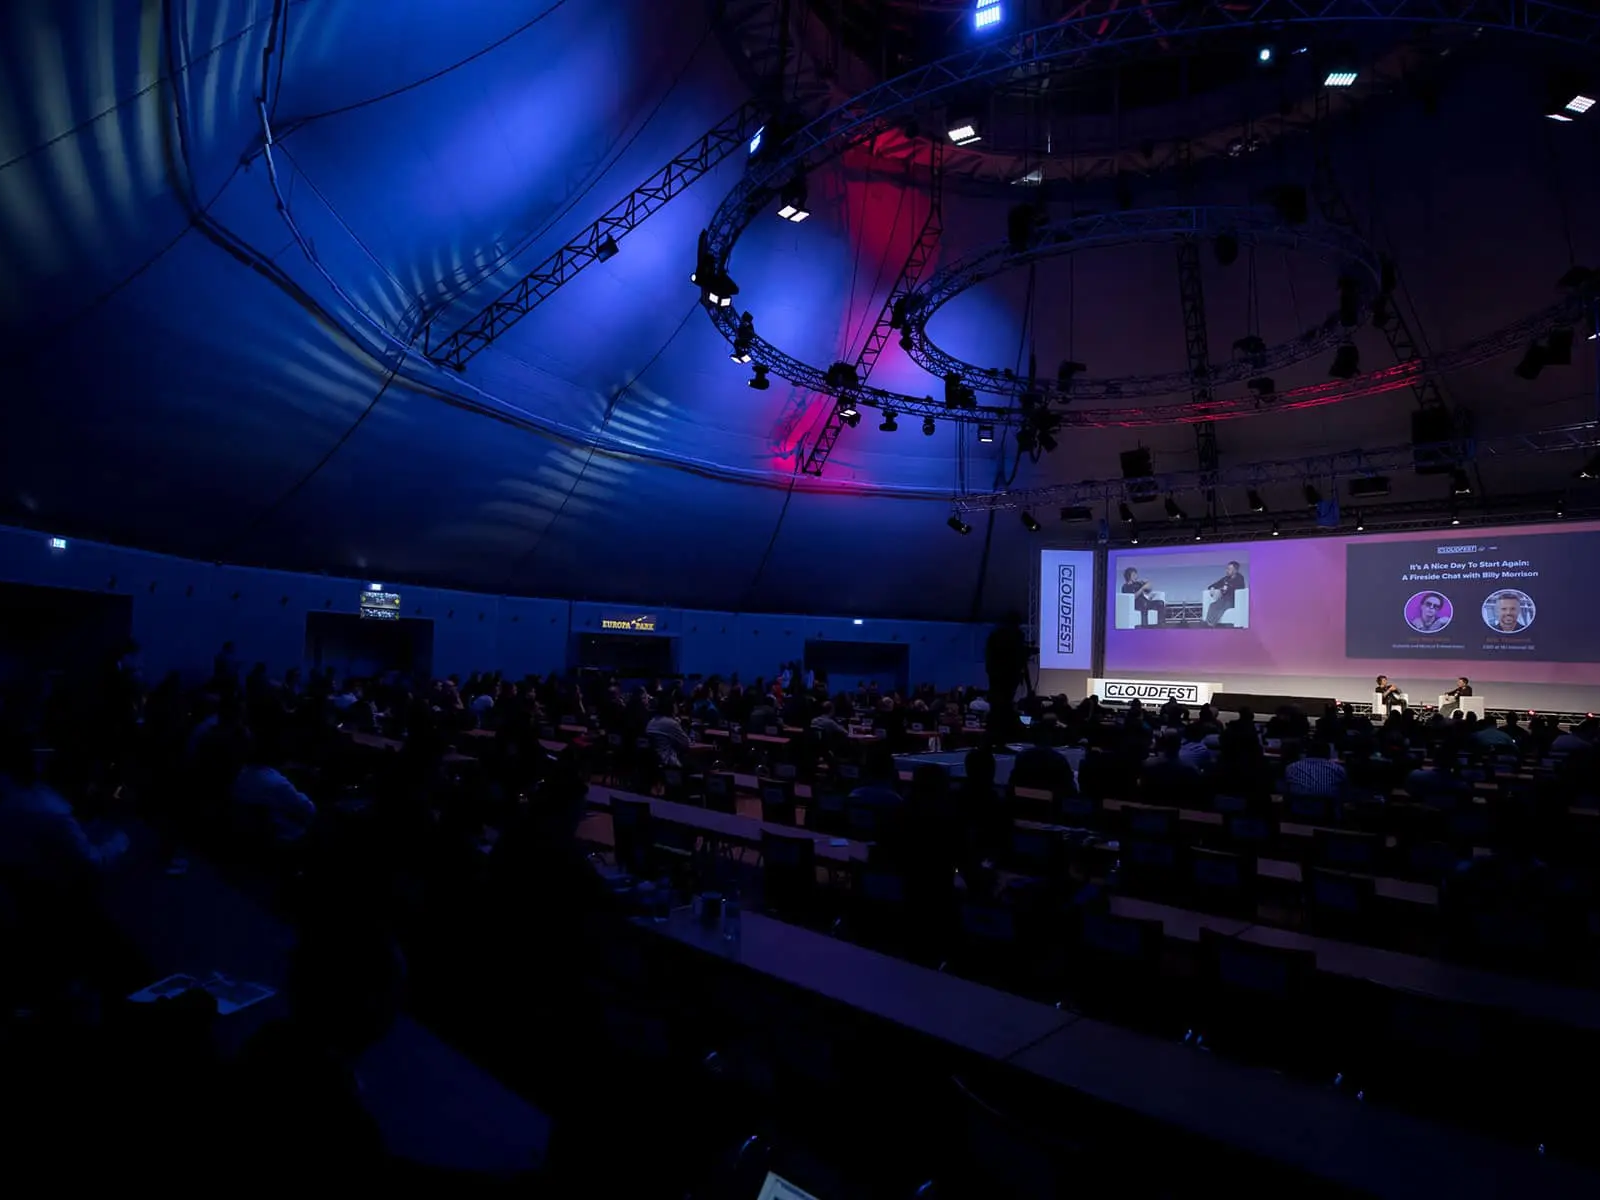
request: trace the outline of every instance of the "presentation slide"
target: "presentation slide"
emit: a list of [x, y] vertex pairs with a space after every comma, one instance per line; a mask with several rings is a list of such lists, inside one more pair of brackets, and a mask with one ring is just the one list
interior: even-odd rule
[[1345, 651], [1347, 658], [1401, 660], [1439, 657], [1478, 662], [1512, 658], [1534, 662], [1600, 663], [1600, 624], [1594, 617], [1595, 585], [1600, 576], [1600, 532], [1552, 534], [1505, 534], [1459, 538], [1415, 538], [1377, 543], [1353, 541], [1347, 545]]
[[1045, 550], [1041, 552], [1038, 646], [1040, 668], [1047, 669], [1091, 670], [1092, 665], [1093, 622], [1096, 556], [1093, 550]]
[[1194, 679], [1297, 677], [1302, 680], [1354, 680], [1340, 694], [1362, 693], [1379, 671], [1396, 677], [1424, 697], [1459, 676], [1512, 683], [1600, 686], [1600, 611], [1590, 607], [1600, 590], [1600, 524], [1555, 524], [1428, 534], [1411, 533], [1269, 539], [1250, 543], [1114, 549], [1107, 556], [1105, 672], [1109, 675]]
[[1110, 557], [1111, 580], [1117, 596], [1111, 625], [1118, 630], [1175, 628], [1243, 630], [1249, 627], [1249, 554], [1244, 548], [1177, 552], [1114, 552]]

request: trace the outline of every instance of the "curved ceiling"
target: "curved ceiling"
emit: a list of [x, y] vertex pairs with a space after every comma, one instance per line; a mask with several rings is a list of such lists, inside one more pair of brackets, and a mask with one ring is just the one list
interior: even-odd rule
[[[504, 591], [698, 606], [960, 618], [1022, 606], [1036, 536], [1002, 517], [959, 539], [944, 526], [955, 494], [1116, 476], [1118, 453], [1142, 440], [1163, 472], [1194, 466], [1194, 429], [1076, 429], [1037, 464], [950, 422], [880, 434], [875, 415], [843, 433], [820, 481], [796, 470], [832, 405], [781, 383], [755, 392], [689, 285], [696, 236], [740, 175], [742, 154], [697, 181], [455, 374], [420, 357], [424, 326], [456, 328], [733, 110], [747, 95], [700, 0], [390, 0], [380, 7], [265, 0], [17, 0], [0, 12], [0, 464], [0, 518], [198, 557]], [[1345, 196], [1401, 270], [1402, 299], [1431, 348], [1454, 347], [1545, 307], [1571, 262], [1600, 263], [1584, 198], [1600, 183], [1600, 124], [1544, 122], [1547, 63], [1533, 47], [1506, 44], [1454, 67], [1438, 95], [1390, 98], [1338, 122], [1331, 149]], [[812, 219], [798, 226], [763, 213], [740, 239], [729, 266], [763, 337], [812, 364], [854, 358], [891, 288], [929, 206], [925, 177], [867, 166], [859, 150], [812, 174]], [[1150, 243], [1066, 255], [973, 288], [940, 311], [929, 329], [942, 348], [978, 365], [1012, 368], [1076, 359], [1098, 374], [1151, 374], [1184, 366], [1184, 332], [1172, 244]], [[1289, 341], [1336, 307], [1337, 266], [1273, 246], [1223, 267], [1207, 252], [1201, 264], [1213, 357], [1247, 333]], [[1223, 466], [1408, 440], [1412, 398], [1404, 391], [1218, 425]], [[1594, 357], [1581, 341], [1575, 363], [1525, 383], [1502, 358], [1442, 381], [1484, 433], [1517, 432], [1594, 418]], [[1134, 182], [1133, 205], [1254, 203], [1273, 185], [1309, 178], [1312, 139], [1300, 136], [1220, 164], [1195, 183], [1156, 173]], [[937, 265], [1004, 237], [1011, 200], [947, 194]], [[1518, 457], [1485, 463], [1483, 488], [1504, 495], [1559, 486], [1576, 463]], [[920, 396], [940, 389], [890, 342], [872, 382]], [[1118, 198], [1088, 183], [1048, 198], [1057, 216], [1112, 207]], [[1382, 338], [1358, 333], [1364, 368], [1393, 362]], [[1327, 379], [1320, 359], [1280, 375], [1279, 388]], [[1397, 495], [1434, 496], [1437, 480], [1406, 481]]]

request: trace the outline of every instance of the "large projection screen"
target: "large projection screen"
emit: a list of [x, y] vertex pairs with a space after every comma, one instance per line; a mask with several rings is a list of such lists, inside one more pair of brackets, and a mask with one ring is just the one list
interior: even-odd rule
[[1039, 626], [1038, 634], [1039, 668], [1049, 670], [1092, 670], [1093, 621], [1095, 597], [1095, 553], [1090, 550], [1043, 550], [1040, 557]]
[[1600, 578], [1600, 524], [1552, 525], [1437, 532], [1303, 538], [1152, 549], [1118, 548], [1108, 554], [1106, 673], [1136, 677], [1214, 680], [1228, 690], [1369, 700], [1375, 674], [1388, 673], [1415, 702], [1430, 702], [1464, 674], [1491, 707], [1587, 710], [1600, 704], [1600, 616], [1592, 601]]

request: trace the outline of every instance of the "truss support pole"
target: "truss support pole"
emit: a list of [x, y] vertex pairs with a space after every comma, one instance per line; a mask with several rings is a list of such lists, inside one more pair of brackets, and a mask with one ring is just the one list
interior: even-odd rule
[[617, 250], [617, 243], [670, 200], [737, 151], [744, 151], [764, 121], [764, 107], [752, 100], [744, 104], [603, 214], [578, 236], [561, 247], [459, 329], [436, 340], [430, 326], [424, 348], [425, 356], [438, 365], [462, 371], [471, 359], [590, 265], [610, 258]]
[[[1331, 224], [1362, 236], [1367, 234], [1347, 202], [1333, 163], [1329, 134], [1329, 96], [1326, 88], [1317, 93], [1314, 129], [1314, 160], [1312, 178], [1312, 196], [1324, 219]], [[1418, 341], [1400, 310], [1397, 297], [1390, 295], [1374, 323], [1384, 336], [1398, 363], [1405, 364], [1421, 360], [1424, 356]], [[1426, 409], [1449, 410], [1443, 395], [1432, 375], [1419, 375], [1409, 386], [1420, 407]]]
[[[1180, 238], [1177, 247], [1177, 271], [1192, 402], [1199, 411], [1205, 411], [1212, 401], [1211, 367], [1199, 239], [1192, 235]], [[1214, 526], [1217, 519], [1217, 494], [1215, 479], [1219, 464], [1215, 424], [1208, 420], [1195, 423], [1197, 464], [1204, 486], [1207, 525]], [[1189, 144], [1183, 142], [1179, 155], [1183, 183], [1187, 186], [1190, 157]]]
[[[928, 266], [942, 236], [942, 192], [944, 139], [934, 138], [930, 154], [930, 198], [928, 214], [905, 260], [900, 273], [866, 338], [863, 346], [854, 363], [857, 383], [865, 383], [893, 335], [897, 324], [897, 313], [916, 288]], [[829, 412], [802, 464], [803, 474], [820, 477], [845, 424], [836, 403]]]

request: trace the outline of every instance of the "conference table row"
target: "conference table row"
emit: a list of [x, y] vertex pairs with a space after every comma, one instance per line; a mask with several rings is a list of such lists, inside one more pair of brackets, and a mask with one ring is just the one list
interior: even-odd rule
[[[105, 876], [107, 909], [122, 934], [149, 966], [152, 982], [179, 973], [205, 979], [216, 973], [234, 981], [264, 985], [275, 992], [270, 998], [216, 1019], [218, 1051], [230, 1058], [266, 1023], [286, 1016], [285, 982], [295, 934], [285, 922], [228, 882], [206, 859], [192, 855], [182, 870], [165, 869], [158, 837], [136, 822], [127, 829], [134, 847], [127, 860]], [[551, 1131], [549, 1119], [409, 1016], [401, 1016], [386, 1037], [367, 1052], [357, 1066], [364, 1101], [393, 1153], [428, 1166], [512, 1176], [535, 1170], [544, 1162]]]
[[[1470, 1200], [1516, 1194], [1562, 1197], [1600, 1195], [1600, 1174], [1542, 1154], [1535, 1147], [1509, 1145], [1408, 1114], [1362, 1103], [1347, 1091], [1311, 1084], [1000, 991], [760, 915], [745, 915], [739, 940], [731, 941], [684, 909], [663, 923], [639, 920], [639, 936], [671, 945], [683, 959], [675, 980], [719, 971], [708, 991], [720, 1022], [788, 1022], [794, 1027], [767, 1031], [768, 1044], [781, 1044], [811, 1063], [846, 1062], [858, 1073], [874, 1069], [856, 1059], [888, 1044], [896, 1030], [929, 1041], [937, 1049], [922, 1055], [925, 1071], [939, 1070], [928, 1058], [941, 1053], [953, 1072], [967, 1059], [981, 1060], [1003, 1080], [1017, 1077], [1064, 1090], [1147, 1132], [1163, 1128], [1278, 1168], [1301, 1172], [1365, 1194], [1409, 1200], [1426, 1193]], [[842, 1028], [839, 1005], [854, 1018], [877, 1024], [889, 1036], [856, 1038]], [[775, 997], [773, 988], [802, 997], [800, 1005]], [[1149, 1154], [1162, 1154], [1164, 1142], [1145, 1141]]]
[[[1528, 1017], [1581, 1029], [1600, 1030], [1600, 994], [1586, 989], [1499, 973], [1380, 948], [1364, 946], [1262, 924], [1246, 918], [1207, 914], [1126, 896], [1111, 898], [1113, 915], [1161, 922], [1166, 938], [1197, 944], [1203, 929], [1263, 946], [1313, 952], [1320, 971], [1356, 980], [1363, 980], [1445, 1001], [1505, 1009]], [[819, 866], [850, 870], [866, 863], [870, 848], [868, 843], [808, 833], [805, 829], [591, 784], [587, 799], [592, 812], [579, 833], [589, 842], [611, 845], [609, 810], [614, 799], [648, 804], [654, 821], [719, 844], [759, 850], [764, 835], [810, 838]], [[1019, 825], [1072, 837], [1082, 832], [1018, 821]], [[1276, 863], [1270, 869], [1284, 879], [1300, 864]]]

